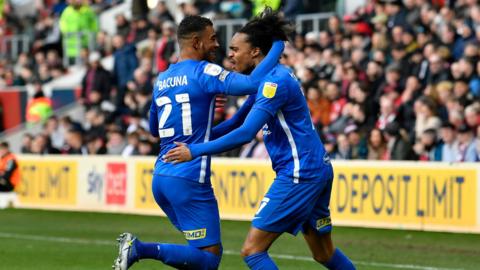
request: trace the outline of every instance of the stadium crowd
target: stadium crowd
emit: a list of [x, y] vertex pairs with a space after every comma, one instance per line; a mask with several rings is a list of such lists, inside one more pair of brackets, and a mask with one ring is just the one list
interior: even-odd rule
[[[424, 160], [458, 162], [474, 162], [480, 159], [480, 5], [474, 0], [446, 1], [406, 0], [369, 1], [353, 13], [342, 17], [332, 16], [320, 32], [296, 33], [281, 62], [290, 66], [301, 81], [314, 123], [328, 151], [333, 159], [408, 160]], [[158, 140], [149, 135], [147, 120], [151, 97], [152, 84], [157, 74], [177, 60], [175, 38], [176, 19], [161, 0], [151, 11], [139, 1], [133, 1], [131, 21], [123, 15], [116, 16], [117, 34], [113, 36], [99, 30], [97, 25], [89, 25], [96, 33], [95, 51], [82, 50], [71, 54], [80, 54], [87, 71], [82, 82], [80, 102], [86, 110], [84, 123], [77, 123], [66, 117], [50, 117], [45, 123], [44, 133], [24, 136], [22, 153], [45, 153], [146, 155], [157, 153]], [[35, 37], [31, 59], [25, 54], [20, 55], [16, 63], [0, 62], [0, 85], [17, 85], [35, 82], [38, 86], [38, 97], [42, 97], [41, 84], [64, 74], [67, 68], [62, 65], [60, 46], [62, 11], [69, 7], [65, 2], [52, 0], [41, 7], [42, 19], [35, 20], [31, 30]], [[216, 1], [214, 6], [204, 1], [177, 1], [182, 15], [215, 13], [217, 18], [248, 17], [255, 11], [256, 4], [237, 6], [245, 1]], [[260, 131], [257, 139], [240, 149], [225, 154], [229, 156], [268, 158]], [[246, 98], [230, 98], [219, 103], [214, 116], [217, 123], [232, 116]], [[82, 0], [72, 0], [70, 6], [79, 5], [87, 18], [121, 1], [96, 1], [88, 6]], [[113, 71], [107, 71], [100, 63], [101, 58], [110, 55], [114, 58]], [[296, 15], [286, 6], [278, 7], [289, 17]], [[10, 23], [8, 31], [21, 31], [18, 25]], [[229, 68], [228, 58], [218, 62]], [[11, 14], [2, 21], [16, 21]], [[137, 50], [136, 44], [140, 41], [146, 44]]]

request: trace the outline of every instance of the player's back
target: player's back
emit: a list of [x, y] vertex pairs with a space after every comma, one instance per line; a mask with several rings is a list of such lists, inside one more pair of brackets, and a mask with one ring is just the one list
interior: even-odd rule
[[282, 65], [277, 65], [266, 77], [258, 93], [254, 107], [270, 111], [272, 117], [263, 128], [264, 140], [268, 151], [271, 158], [273, 167], [276, 172], [278, 177], [284, 177], [293, 178], [296, 182], [299, 179], [320, 179], [321, 173], [321, 168], [325, 166], [330, 166], [329, 158], [311, 120], [309, 109], [299, 83], [290, 69]]
[[215, 93], [210, 93], [203, 89], [200, 77], [209, 66], [213, 68], [219, 67], [213, 64], [209, 64], [204, 61], [189, 60], [185, 60], [176, 64], [172, 64], [167, 70], [159, 75], [154, 87], [153, 102], [156, 107], [156, 111], [158, 122], [158, 133], [161, 141], [160, 146], [160, 152], [156, 162], [154, 174], [182, 177], [192, 181], [204, 182], [209, 180], [209, 157], [199, 157], [189, 162], [178, 164], [167, 163], [163, 162], [161, 157], [168, 152], [171, 148], [175, 147], [174, 142], [183, 142], [188, 144], [205, 142], [209, 140], [211, 125], [213, 120], [214, 100]]

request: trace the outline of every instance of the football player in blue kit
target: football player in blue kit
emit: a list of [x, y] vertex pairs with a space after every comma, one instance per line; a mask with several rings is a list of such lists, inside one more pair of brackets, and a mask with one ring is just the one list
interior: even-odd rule
[[[284, 232], [295, 235], [301, 230], [314, 259], [329, 269], [355, 269], [354, 265], [339, 249], [334, 247], [331, 237], [332, 228], [329, 207], [330, 196], [334, 174], [330, 160], [313, 126], [305, 98], [298, 82], [291, 70], [279, 64], [264, 77], [256, 95], [251, 95], [233, 118], [215, 127], [212, 134], [215, 140], [204, 143], [187, 144], [176, 142], [177, 148], [170, 150], [164, 157], [165, 161], [176, 164], [203, 156], [219, 153], [242, 145], [252, 140], [263, 126], [264, 141], [272, 162], [276, 177], [261, 203], [252, 223], [241, 252], [249, 268], [267, 270], [278, 268], [268, 254], [268, 250], [272, 243]], [[236, 71], [247, 72], [260, 63], [272, 45], [272, 39], [264, 38], [273, 28], [282, 29], [287, 24], [275, 14], [267, 12], [260, 17], [250, 22], [237, 32], [232, 39], [229, 55]]]
[[187, 16], [180, 24], [177, 32], [180, 49], [180, 60], [159, 75], [154, 86], [150, 117], [150, 132], [161, 139], [160, 153], [155, 164], [152, 186], [153, 195], [157, 203], [166, 214], [175, 227], [183, 233], [189, 245], [181, 245], [161, 243], [148, 243], [142, 242], [130, 233], [123, 233], [119, 239], [119, 254], [113, 265], [114, 269], [124, 270], [129, 268], [132, 264], [142, 259], [152, 259], [159, 260], [170, 266], [181, 269], [217, 269], [221, 260], [222, 250], [218, 207], [210, 181], [210, 157], [200, 156], [186, 163], [175, 165], [163, 161], [161, 157], [169, 150], [175, 147], [174, 141], [191, 143], [209, 142], [216, 94], [235, 95], [255, 94], [263, 76], [277, 64], [284, 47], [284, 42], [280, 40], [276, 41], [269, 54], [251, 74], [247, 75], [226, 71], [221, 67], [207, 61], [215, 61], [215, 52], [219, 47], [212, 23], [209, 19], [199, 16]]

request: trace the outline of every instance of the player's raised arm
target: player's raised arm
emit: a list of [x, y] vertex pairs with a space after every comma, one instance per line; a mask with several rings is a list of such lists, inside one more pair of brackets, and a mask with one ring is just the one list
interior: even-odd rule
[[215, 64], [205, 62], [200, 65], [199, 66], [198, 74], [199, 82], [205, 90], [210, 93], [218, 93], [236, 96], [255, 94], [262, 78], [272, 70], [277, 63], [283, 52], [285, 46], [284, 41], [278, 40], [273, 43], [271, 49], [263, 60], [255, 68], [250, 75], [246, 75], [235, 72], [230, 72]]

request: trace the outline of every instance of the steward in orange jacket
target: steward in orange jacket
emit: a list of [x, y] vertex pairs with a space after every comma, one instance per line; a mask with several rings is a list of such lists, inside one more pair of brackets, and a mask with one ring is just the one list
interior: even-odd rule
[[19, 167], [15, 157], [9, 150], [9, 145], [5, 142], [1, 142], [0, 145], [0, 192], [8, 192], [13, 191], [16, 186], [18, 186], [20, 179]]

